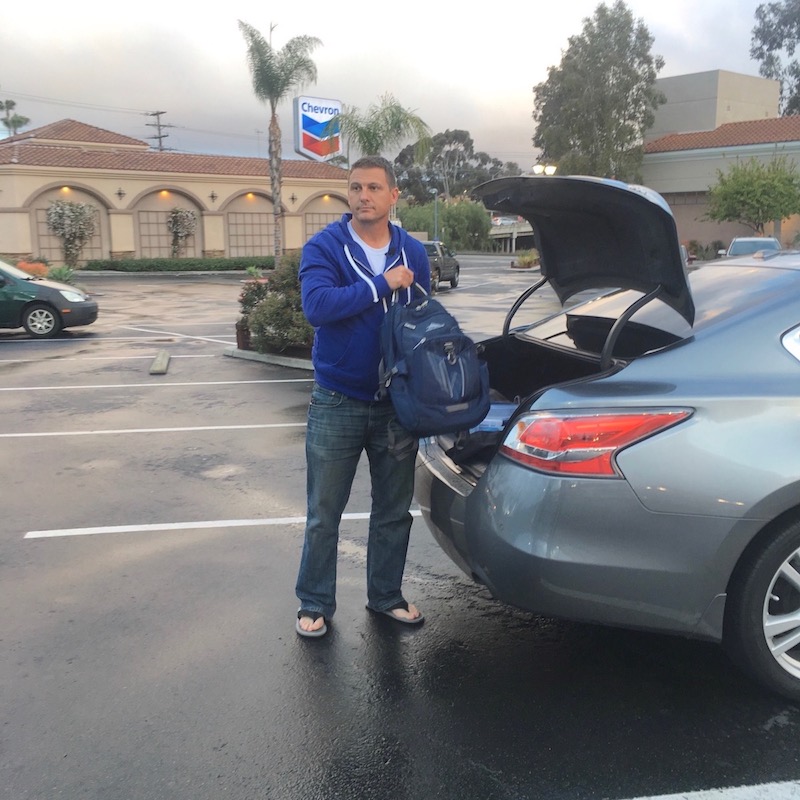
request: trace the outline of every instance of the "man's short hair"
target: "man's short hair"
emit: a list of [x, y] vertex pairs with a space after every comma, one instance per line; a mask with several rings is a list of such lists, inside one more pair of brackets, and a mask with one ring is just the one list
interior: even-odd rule
[[394, 188], [398, 185], [392, 163], [385, 158], [380, 156], [363, 156], [350, 166], [350, 174], [356, 169], [365, 169], [378, 168], [384, 170], [387, 180], [389, 188]]

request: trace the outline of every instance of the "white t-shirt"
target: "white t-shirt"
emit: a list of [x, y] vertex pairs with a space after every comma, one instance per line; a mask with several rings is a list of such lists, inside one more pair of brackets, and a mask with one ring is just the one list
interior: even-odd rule
[[391, 244], [391, 241], [381, 248], [374, 248], [364, 242], [353, 229], [352, 222], [348, 221], [348, 229], [353, 238], [362, 248], [368, 260], [371, 269], [374, 275], [379, 275], [383, 273], [385, 266], [387, 253]]

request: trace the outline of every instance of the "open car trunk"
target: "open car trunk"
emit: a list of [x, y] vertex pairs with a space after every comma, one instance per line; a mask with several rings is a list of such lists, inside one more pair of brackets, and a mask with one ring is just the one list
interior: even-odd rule
[[[518, 410], [529, 408], [536, 396], [553, 385], [596, 376], [602, 372], [601, 359], [587, 354], [571, 353], [511, 333], [492, 338], [481, 343], [489, 369], [492, 405], [486, 418], [478, 426], [467, 432], [437, 436], [437, 442], [451, 461], [459, 467], [464, 477], [471, 482], [476, 481], [483, 473], [502, 440], [503, 432]], [[619, 369], [624, 364], [616, 360], [612, 368]]]
[[[472, 192], [489, 210], [523, 216], [530, 222], [539, 251], [542, 279], [519, 297], [506, 316], [501, 335], [481, 343], [489, 369], [493, 406], [484, 421], [469, 432], [437, 437], [438, 445], [467, 481], [476, 481], [496, 451], [509, 421], [521, 410], [528, 410], [538, 395], [554, 385], [592, 378], [624, 368], [630, 359], [680, 340], [665, 326], [637, 323], [636, 314], [643, 308], [659, 307], [691, 327], [695, 314], [672, 212], [662, 197], [651, 190], [613, 180], [571, 176], [502, 178], [481, 185]], [[563, 314], [563, 327], [552, 336], [539, 338], [528, 331], [537, 325], [512, 330], [511, 322], [524, 301], [545, 284], [550, 284], [563, 306], [568, 299], [586, 290], [619, 289], [619, 305], [600, 315], [591, 311]]]

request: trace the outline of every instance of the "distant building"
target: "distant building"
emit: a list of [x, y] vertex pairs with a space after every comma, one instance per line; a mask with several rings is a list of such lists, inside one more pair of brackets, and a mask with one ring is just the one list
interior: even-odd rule
[[[644, 150], [643, 183], [663, 195], [673, 210], [681, 241], [694, 240], [706, 245], [717, 239], [726, 243], [734, 236], [752, 234], [752, 229], [736, 223], [718, 223], [705, 219], [708, 189], [717, 182], [719, 170], [724, 174], [732, 163], [753, 158], [766, 161], [781, 154], [800, 165], [800, 116], [779, 117], [779, 85], [777, 81], [723, 71], [712, 71], [657, 80], [656, 86], [667, 96], [667, 102], [658, 110], [655, 123], [648, 134]], [[800, 216], [783, 222], [773, 233], [788, 246], [800, 230]]]
[[653, 125], [645, 138], [651, 140], [668, 134], [709, 131], [728, 123], [773, 118], [779, 115], [780, 81], [720, 70], [657, 79], [656, 87], [666, 98], [666, 103], [658, 108]]
[[[198, 227], [185, 248], [185, 256], [229, 256], [272, 255], [274, 228], [268, 159], [186, 154], [152, 150], [146, 142], [68, 119], [0, 140], [0, 253], [12, 260], [42, 256], [54, 263], [62, 262], [60, 241], [48, 232], [45, 214], [51, 201], [64, 198], [97, 206], [99, 218], [98, 231], [83, 253], [84, 259], [171, 256], [171, 242], [166, 220], [173, 207], [191, 208], [198, 216]], [[299, 248], [316, 232], [347, 210], [347, 171], [329, 164], [302, 160], [284, 160], [282, 173], [283, 243], [285, 250]]]

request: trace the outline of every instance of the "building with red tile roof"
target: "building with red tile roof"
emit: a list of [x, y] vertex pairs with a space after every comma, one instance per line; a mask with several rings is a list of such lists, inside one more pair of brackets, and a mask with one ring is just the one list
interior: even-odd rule
[[[84, 259], [136, 257], [168, 257], [172, 251], [166, 220], [170, 210], [176, 206], [194, 211], [199, 223], [185, 250], [186, 255], [227, 256], [272, 255], [274, 227], [268, 159], [260, 158], [190, 154], [153, 150], [147, 142], [72, 120], [66, 119], [0, 140], [0, 253], [12, 259], [44, 257], [54, 264], [62, 261], [60, 241], [47, 230], [45, 215], [51, 201], [61, 198], [93, 204], [98, 210], [98, 231], [83, 253]], [[282, 161], [283, 241], [285, 249], [300, 248], [312, 234], [346, 211], [346, 171], [326, 163], [303, 160]]]
[[[800, 162], [800, 116], [778, 117], [779, 85], [777, 81], [721, 71], [713, 71], [658, 80], [656, 85], [667, 95], [667, 103], [659, 109], [651, 135], [645, 143], [642, 173], [644, 183], [664, 196], [674, 213], [681, 241], [688, 242], [694, 240], [705, 246], [715, 241], [726, 246], [734, 235], [753, 235], [752, 229], [737, 223], [718, 223], [707, 219], [707, 193], [732, 164], [754, 158], [763, 162], [782, 155], [794, 162]], [[778, 222], [770, 231], [789, 247], [800, 228], [800, 217]]]

